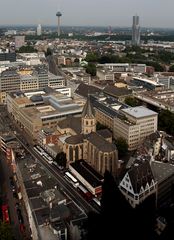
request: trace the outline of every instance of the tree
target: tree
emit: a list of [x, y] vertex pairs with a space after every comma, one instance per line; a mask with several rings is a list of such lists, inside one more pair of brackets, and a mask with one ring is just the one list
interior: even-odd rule
[[106, 129], [106, 126], [105, 126], [99, 122], [97, 122], [96, 126], [96, 130]]
[[92, 76], [96, 76], [96, 65], [93, 63], [89, 63], [86, 67], [86, 73], [92, 74], [90, 75]]
[[154, 67], [155, 71], [160, 72], [164, 72], [165, 70], [164, 66], [163, 66], [157, 62], [150, 61], [152, 62], [146, 62], [146, 66], [147, 65]]
[[133, 97], [126, 97], [125, 99], [125, 103], [130, 106], [133, 107], [140, 105], [138, 100]]
[[128, 151], [128, 145], [125, 139], [124, 139], [120, 137], [121, 138], [116, 139], [115, 142], [116, 146], [118, 150], [118, 153], [119, 157], [122, 157], [126, 155]]
[[170, 66], [168, 71], [170, 72], [174, 72], [174, 65], [172, 65]]
[[12, 240], [13, 239], [12, 230], [9, 224], [8, 224], [4, 222], [0, 222], [0, 239], [3, 240]]
[[67, 163], [66, 154], [63, 152], [59, 152], [61, 153], [58, 153], [55, 159], [55, 160], [59, 166], [64, 167], [66, 167], [66, 161]]
[[98, 54], [93, 52], [89, 52], [86, 56], [85, 61], [90, 62], [98, 62]]
[[33, 46], [27, 45], [28, 46], [24, 46], [20, 47], [18, 51], [16, 52], [23, 53], [32, 53], [37, 52], [36, 48], [35, 50]]
[[174, 133], [174, 113], [173, 113], [168, 110], [161, 110], [161, 112], [159, 114], [159, 119], [158, 124], [159, 130], [161, 130], [165, 131], [169, 134], [173, 135]]
[[51, 56], [52, 54], [52, 50], [49, 48], [48, 47], [46, 52], [45, 53], [46, 58], [47, 56]]

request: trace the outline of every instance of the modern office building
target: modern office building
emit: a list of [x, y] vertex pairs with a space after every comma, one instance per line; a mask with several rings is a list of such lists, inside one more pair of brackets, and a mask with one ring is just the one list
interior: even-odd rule
[[138, 145], [141, 144], [144, 139], [148, 136], [153, 133], [157, 130], [158, 117], [157, 113], [143, 106], [139, 106], [137, 107], [133, 107], [125, 109], [120, 110], [120, 114], [115, 118], [114, 123], [114, 138], [116, 139], [120, 137], [124, 138], [127, 141], [129, 150], [133, 150], [137, 149]]
[[[6, 101], [6, 94], [11, 91], [22, 90], [22, 91], [43, 89], [48, 86], [49, 87], [56, 88], [61, 92], [66, 90], [64, 89], [60, 90], [58, 89], [64, 87], [65, 83], [65, 82], [64, 78], [60, 76], [56, 76], [48, 71], [45, 67], [41, 67], [37, 66], [34, 70], [31, 68], [11, 69], [4, 71], [0, 74], [0, 103], [5, 103]], [[66, 93], [68, 96], [69, 91], [67, 88]]]
[[174, 107], [173, 103], [174, 91], [169, 89], [169, 90], [156, 91], [152, 91], [140, 92], [134, 93], [135, 98], [139, 99], [141, 101], [146, 104], [149, 104], [159, 109], [163, 109], [168, 110], [172, 112], [174, 112]]
[[103, 64], [97, 64], [97, 70], [100, 69], [100, 70], [102, 69], [109, 70], [115, 72], [128, 72], [141, 73], [145, 73], [146, 71], [146, 64], [129, 63], [107, 63]]
[[41, 24], [38, 24], [37, 29], [37, 36], [41, 36], [42, 34], [42, 29]]
[[15, 48], [18, 49], [23, 46], [25, 45], [25, 36], [15, 36]]
[[79, 102], [74, 99], [69, 98], [58, 92], [48, 87], [45, 91], [41, 90], [28, 92], [16, 91], [7, 94], [7, 107], [8, 111], [14, 119], [20, 126], [25, 131], [34, 139], [37, 139], [39, 131], [43, 128], [48, 128], [56, 130], [58, 122], [66, 118], [67, 116], [80, 115], [82, 111], [83, 107]]
[[0, 75], [0, 101], [1, 103], [5, 103], [6, 101], [6, 93], [12, 91], [19, 89], [20, 89], [20, 75], [14, 70], [5, 70], [7, 71], [3, 71]]
[[139, 20], [139, 16], [135, 15], [137, 16], [133, 16], [133, 20], [132, 31], [132, 45], [140, 45], [140, 29]]
[[163, 83], [159, 82], [155, 79], [144, 78], [140, 77], [133, 77], [133, 80], [132, 78], [131, 83], [137, 86], [143, 87], [144, 88], [148, 90], [154, 90], [159, 91], [164, 89], [165, 87], [165, 85]]
[[4, 52], [0, 53], [0, 61], [6, 61], [15, 62], [16, 60], [16, 53], [14, 52]]

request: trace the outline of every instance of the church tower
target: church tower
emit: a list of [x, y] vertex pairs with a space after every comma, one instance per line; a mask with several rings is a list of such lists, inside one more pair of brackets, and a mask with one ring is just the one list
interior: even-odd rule
[[90, 100], [90, 97], [88, 96], [86, 103], [84, 106], [84, 108], [82, 114], [82, 133], [84, 134], [88, 134], [92, 132], [96, 132], [96, 122], [94, 112], [94, 110]]

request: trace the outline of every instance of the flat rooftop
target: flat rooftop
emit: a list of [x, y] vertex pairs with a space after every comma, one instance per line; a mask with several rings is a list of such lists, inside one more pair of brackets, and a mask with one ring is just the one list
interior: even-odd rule
[[18, 91], [10, 93], [10, 95], [16, 103], [16, 104], [20, 106], [24, 114], [28, 115], [29, 118], [34, 118], [32, 119], [40, 118], [44, 119], [45, 118], [53, 118], [58, 116], [74, 114], [79, 114], [82, 112], [83, 106], [81, 102], [79, 103], [75, 100], [71, 98], [67, 97], [60, 93], [54, 92], [48, 93], [44, 91], [27, 92], [25, 93], [21, 91], [16, 92]]
[[157, 113], [143, 106], [136, 106], [138, 107], [133, 107], [125, 109], [120, 110], [122, 111], [122, 112], [127, 114], [133, 117], [138, 118], [148, 117], [150, 116], [157, 115]]
[[97, 187], [101, 186], [102, 182], [104, 179], [102, 175], [101, 175], [96, 171], [88, 164], [83, 160], [79, 160], [79, 161], [74, 162], [70, 164], [72, 168], [74, 168], [88, 183], [93, 187]]

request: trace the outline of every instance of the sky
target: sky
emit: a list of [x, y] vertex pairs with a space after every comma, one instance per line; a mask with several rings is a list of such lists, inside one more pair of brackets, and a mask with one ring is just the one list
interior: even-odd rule
[[143, 27], [165, 27], [174, 28], [174, 15], [173, 11], [174, 7], [174, 0], [0, 0], [0, 25], [12, 25], [16, 24], [25, 25], [37, 25], [39, 22], [43, 25], [56, 25], [57, 21], [56, 17], [56, 13], [59, 9], [62, 13], [61, 24], [65, 26], [102, 26], [125, 27], [123, 26], [131, 27], [132, 23], [132, 16], [136, 14], [140, 16], [140, 25]]

